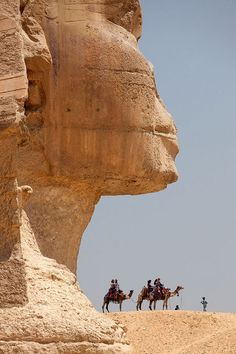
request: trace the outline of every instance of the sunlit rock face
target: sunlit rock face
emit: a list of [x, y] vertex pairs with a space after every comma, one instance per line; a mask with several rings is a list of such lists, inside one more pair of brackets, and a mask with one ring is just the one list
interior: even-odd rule
[[88, 224], [101, 195], [135, 194], [159, 191], [178, 179], [174, 162], [178, 150], [175, 125], [157, 93], [152, 66], [138, 50], [137, 41], [141, 34], [142, 20], [139, 0], [17, 0], [0, 0], [0, 183], [0, 276], [1, 348], [6, 354], [17, 350], [21, 353], [37, 352], [64, 353], [124, 353], [129, 351], [123, 331], [111, 321], [96, 312], [79, 288], [74, 276], [82, 234]]
[[[173, 161], [178, 151], [175, 134], [176, 130], [172, 118], [165, 108], [156, 90], [152, 67], [140, 52], [137, 46], [137, 39], [141, 34], [141, 15], [139, 1], [90, 1], [61, 0], [48, 3], [41, 1], [25, 9], [23, 13], [23, 25], [27, 44], [31, 39], [31, 48], [28, 44], [28, 56], [26, 60], [29, 83], [29, 98], [27, 102], [27, 125], [35, 127], [36, 121], [41, 125], [42, 144], [49, 167], [48, 175], [55, 177], [64, 177], [95, 182], [102, 194], [133, 194], [157, 191], [176, 180], [176, 169]], [[42, 39], [37, 23], [42, 26], [48, 46], [48, 56], [45, 46], [41, 46], [43, 54], [41, 58], [39, 50]], [[47, 70], [49, 61], [52, 60], [52, 66]], [[35, 174], [36, 168], [29, 172]], [[41, 65], [44, 58], [46, 65]]]

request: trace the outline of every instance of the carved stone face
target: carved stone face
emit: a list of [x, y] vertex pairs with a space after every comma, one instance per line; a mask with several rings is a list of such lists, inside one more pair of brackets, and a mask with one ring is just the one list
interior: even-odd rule
[[40, 65], [34, 65], [29, 61], [29, 79], [30, 84], [28, 109], [34, 111], [36, 106], [40, 106], [43, 123], [41, 129], [46, 158], [50, 166], [50, 173], [57, 177], [68, 177], [80, 180], [101, 181], [102, 194], [142, 193], [156, 191], [165, 188], [167, 184], [176, 181], [177, 175], [174, 160], [178, 150], [176, 139], [176, 128], [170, 115], [166, 110], [157, 92], [152, 67], [140, 52], [137, 46], [137, 39], [141, 34], [141, 16], [139, 0], [115, 1], [58, 0], [44, 6], [44, 11], [40, 13], [42, 6], [36, 5], [31, 10], [34, 18], [41, 23], [53, 61], [52, 69], [39, 74]]

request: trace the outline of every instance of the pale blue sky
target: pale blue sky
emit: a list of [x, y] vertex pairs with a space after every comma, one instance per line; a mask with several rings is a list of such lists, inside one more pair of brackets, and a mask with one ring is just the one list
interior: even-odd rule
[[[180, 153], [176, 161], [180, 177], [178, 182], [170, 186], [162, 192], [139, 196], [104, 197], [97, 206], [93, 218], [84, 235], [80, 252], [78, 275], [81, 287], [98, 310], [112, 278], [118, 278], [122, 289], [126, 291], [134, 289], [134, 301], [147, 279], [155, 279], [158, 275], [166, 285], [172, 288], [179, 284], [185, 287], [182, 297], [171, 301], [172, 309], [177, 303], [187, 310], [201, 310], [201, 297], [206, 296], [209, 311], [236, 312], [236, 259], [235, 255], [236, 247], [236, 138], [236, 0], [143, 0], [143, 34], [140, 47], [147, 58], [154, 64], [158, 88], [161, 96], [176, 122], [180, 147]], [[131, 301], [124, 303], [124, 310], [135, 310], [135, 303]], [[111, 310], [118, 310], [117, 305], [111, 305]]]

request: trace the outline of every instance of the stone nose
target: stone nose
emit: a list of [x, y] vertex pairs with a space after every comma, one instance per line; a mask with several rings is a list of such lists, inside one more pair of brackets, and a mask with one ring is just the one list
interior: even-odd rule
[[154, 131], [157, 133], [161, 133], [168, 134], [172, 135], [172, 138], [175, 138], [177, 131], [175, 123], [171, 115], [167, 110], [164, 103], [159, 94], [157, 87], [155, 76], [155, 72], [154, 65], [148, 60], [146, 60], [147, 63], [150, 70], [150, 75], [152, 78], [153, 82], [153, 86], [155, 89], [155, 95], [156, 93], [155, 102], [155, 109], [154, 107], [155, 116]]

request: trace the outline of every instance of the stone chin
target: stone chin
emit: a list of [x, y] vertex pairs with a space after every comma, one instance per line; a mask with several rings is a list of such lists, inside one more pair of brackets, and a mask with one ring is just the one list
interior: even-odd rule
[[[69, 139], [70, 143], [70, 149], [73, 145], [75, 153], [73, 157], [66, 150], [64, 154], [61, 149], [59, 163], [53, 171], [54, 177], [66, 177], [74, 180], [91, 182], [98, 187], [102, 195], [131, 194], [137, 194], [154, 192], [164, 189], [169, 184], [177, 181], [177, 173], [174, 160], [178, 147], [176, 139], [163, 136], [163, 134], [143, 132], [136, 130], [128, 132], [119, 132], [107, 130], [101, 131], [86, 131], [80, 130], [76, 132], [74, 142], [72, 145], [73, 137]], [[76, 159], [76, 155], [81, 158]]]

